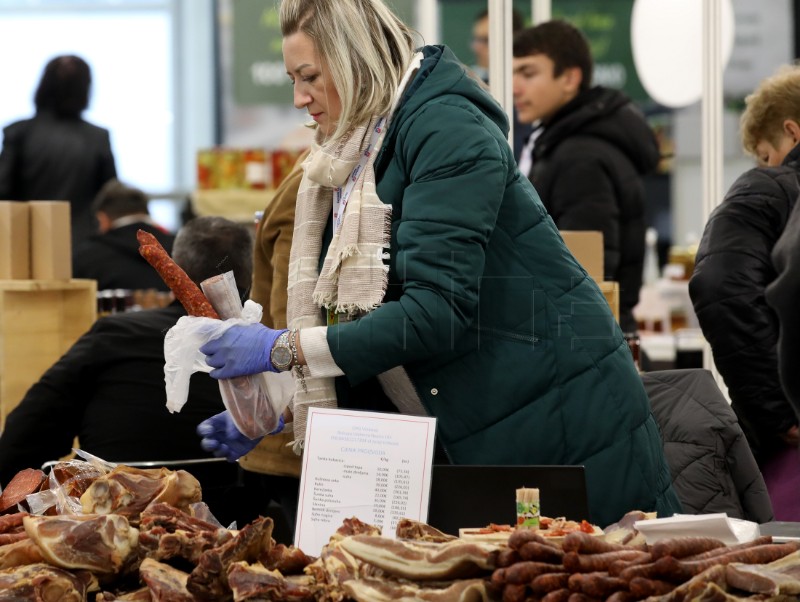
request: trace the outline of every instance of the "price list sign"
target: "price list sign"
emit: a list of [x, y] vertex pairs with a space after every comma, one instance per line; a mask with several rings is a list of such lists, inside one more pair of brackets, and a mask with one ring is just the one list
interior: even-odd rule
[[316, 555], [346, 518], [355, 517], [364, 522], [381, 528], [383, 535], [393, 538], [398, 521], [405, 518], [426, 522], [434, 446], [435, 418], [333, 409], [309, 408], [295, 537], [295, 545]]

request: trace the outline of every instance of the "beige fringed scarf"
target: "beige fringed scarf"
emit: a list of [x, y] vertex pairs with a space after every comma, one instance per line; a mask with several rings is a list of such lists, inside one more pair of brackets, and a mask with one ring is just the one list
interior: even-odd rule
[[[400, 84], [393, 105], [364, 167], [358, 174], [344, 211], [341, 227], [335, 232], [326, 253], [321, 274], [318, 269], [324, 229], [332, 209], [334, 188], [344, 186], [370, 145], [375, 127], [381, 121], [377, 116], [368, 123], [354, 128], [341, 139], [331, 143], [325, 143], [319, 130], [309, 155], [303, 165], [305, 172], [298, 190], [293, 238], [290, 254], [288, 281], [287, 317], [289, 328], [298, 329], [325, 325], [321, 307], [350, 315], [373, 310], [381, 304], [387, 287], [388, 267], [383, 262], [383, 256], [390, 243], [391, 227], [391, 206], [383, 203], [376, 193], [374, 161], [381, 148], [391, 115], [406, 86], [418, 69], [423, 55], [418, 52]], [[303, 367], [303, 379], [298, 378], [293, 404], [295, 437], [293, 448], [298, 454], [304, 443], [308, 407], [336, 408], [337, 402], [333, 378], [311, 378], [307, 367]]]

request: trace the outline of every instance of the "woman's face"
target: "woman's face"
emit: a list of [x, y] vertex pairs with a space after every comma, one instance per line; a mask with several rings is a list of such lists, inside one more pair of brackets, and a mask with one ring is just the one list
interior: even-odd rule
[[297, 32], [283, 38], [283, 54], [286, 70], [294, 85], [294, 106], [299, 109], [306, 109], [325, 136], [329, 136], [334, 132], [342, 111], [341, 102], [337, 91], [325, 66], [321, 64], [312, 39], [302, 32]]

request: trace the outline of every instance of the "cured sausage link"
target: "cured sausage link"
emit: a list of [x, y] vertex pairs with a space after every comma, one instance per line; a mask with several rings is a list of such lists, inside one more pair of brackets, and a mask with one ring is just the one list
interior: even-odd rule
[[617, 591], [627, 589], [627, 582], [617, 577], [610, 577], [606, 572], [598, 572], [594, 573], [575, 573], [570, 576], [568, 582], [568, 586], [571, 591], [581, 593], [594, 598], [604, 599], [608, 596]]
[[539, 575], [533, 579], [529, 586], [534, 595], [543, 596], [548, 593], [561, 589], [568, 588], [570, 573], [551, 573]]
[[644, 561], [651, 558], [649, 553], [636, 550], [620, 550], [622, 551], [607, 552], [595, 554], [579, 554], [575, 552], [569, 552], [565, 554], [562, 562], [565, 568], [571, 572], [593, 572], [609, 570], [612, 563], [619, 561]]
[[556, 564], [560, 564], [564, 555], [564, 552], [549, 545], [540, 543], [533, 541], [529, 541], [520, 547], [518, 551], [520, 558], [524, 561], [535, 561]]
[[507, 583], [516, 584], [527, 584], [540, 575], [547, 573], [565, 572], [563, 566], [553, 564], [530, 561], [521, 561], [505, 569], [505, 578]]
[[525, 585], [511, 584], [507, 584], [503, 589], [502, 602], [525, 602], [527, 595], [527, 588]]
[[650, 596], [667, 594], [675, 588], [675, 584], [670, 582], [656, 579], [648, 579], [640, 577], [636, 577], [630, 580], [629, 589], [630, 593], [637, 599], [641, 599]]
[[650, 547], [650, 552], [654, 561], [665, 556], [671, 556], [675, 558], [683, 558], [703, 553], [712, 550], [725, 547], [725, 543], [715, 538], [701, 537], [678, 537], [655, 542]]
[[158, 242], [152, 234], [139, 230], [137, 234], [137, 239], [140, 243], [139, 254], [156, 270], [163, 280], [186, 310], [189, 315], [219, 319], [219, 316], [198, 286], [191, 279], [182, 268], [175, 263], [164, 248]]
[[670, 580], [687, 580], [696, 575], [715, 565], [726, 565], [733, 562], [739, 562], [747, 564], [765, 564], [782, 558], [800, 548], [800, 544], [792, 542], [780, 544], [770, 544], [738, 550], [712, 558], [698, 561], [680, 561], [670, 557], [665, 557], [655, 562], [657, 566], [661, 564], [659, 569], [664, 577]]
[[38, 469], [27, 468], [20, 471], [9, 481], [0, 495], [0, 512], [4, 512], [14, 507], [18, 504], [25, 501], [27, 495], [31, 494], [38, 490], [41, 484], [46, 478], [44, 472]]
[[569, 599], [572, 593], [569, 589], [564, 588], [557, 590], [551, 592], [542, 597], [541, 602], [567, 602]]
[[735, 551], [773, 543], [772, 536], [761, 536], [753, 540], [740, 544], [711, 550], [682, 559], [687, 561], [702, 560], [719, 556]]
[[516, 529], [509, 537], [507, 546], [518, 551], [525, 543], [534, 542], [547, 545], [554, 548], [558, 548], [557, 544], [540, 535], [534, 529]]

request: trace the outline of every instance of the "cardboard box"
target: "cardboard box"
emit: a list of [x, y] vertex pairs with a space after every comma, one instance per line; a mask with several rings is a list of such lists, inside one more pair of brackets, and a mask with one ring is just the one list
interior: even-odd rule
[[620, 298], [619, 283], [612, 281], [600, 281], [598, 285], [605, 298], [608, 303], [617, 322], [619, 322], [619, 308]]
[[31, 278], [35, 280], [70, 280], [72, 275], [72, 258], [70, 205], [68, 201], [32, 201], [29, 203], [31, 226]]
[[89, 329], [96, 319], [96, 280], [80, 280], [67, 281], [9, 280], [0, 281], [0, 431], [7, 414], [20, 402], [29, 388]]
[[603, 235], [601, 231], [560, 231], [561, 236], [572, 254], [592, 278], [599, 283], [603, 281], [604, 277], [604, 265], [603, 258], [604, 254]]
[[24, 202], [8, 201], [0, 201], [0, 280], [11, 279], [27, 279], [31, 277], [30, 254], [30, 221], [28, 204]]

